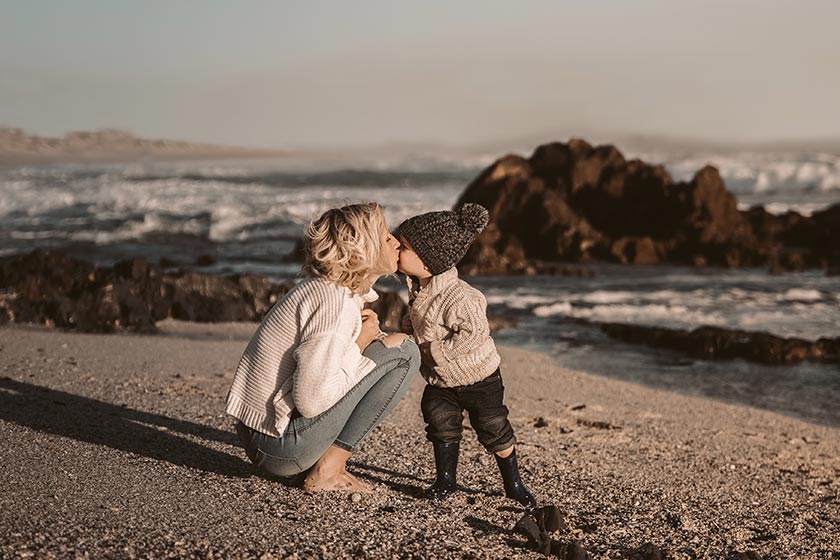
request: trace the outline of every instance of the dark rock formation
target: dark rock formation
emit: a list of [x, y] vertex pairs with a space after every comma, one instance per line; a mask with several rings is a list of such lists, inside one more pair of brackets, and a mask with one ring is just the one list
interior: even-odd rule
[[701, 327], [690, 331], [675, 329], [614, 323], [599, 323], [599, 327], [609, 335], [620, 340], [679, 351], [698, 358], [717, 360], [740, 358], [750, 361], [774, 365], [793, 364], [803, 361], [830, 363], [840, 363], [840, 338], [822, 338], [815, 342], [794, 338], [783, 338], [766, 333], [735, 330], [716, 327]]
[[160, 268], [139, 259], [119, 262], [112, 268], [98, 268], [86, 262], [68, 258], [58, 253], [36, 251], [28, 255], [7, 258], [0, 261], [0, 288], [6, 296], [0, 315], [0, 320], [11, 320], [19, 322], [34, 322], [93, 332], [106, 332], [121, 328], [143, 331], [153, 331], [155, 319], [165, 317], [168, 307], [166, 300], [172, 296], [171, 287], [164, 285]]
[[650, 165], [638, 160], [628, 160], [613, 146], [591, 146], [583, 140], [572, 140], [568, 144], [556, 143], [539, 146], [530, 158], [505, 156], [486, 169], [465, 189], [455, 206], [472, 201], [488, 208], [492, 221], [468, 253], [461, 267], [472, 274], [537, 272], [534, 262], [585, 262], [593, 260], [639, 264], [668, 263], [728, 266], [770, 266], [778, 270], [830, 266], [840, 263], [840, 246], [830, 241], [840, 239], [840, 204], [807, 218], [791, 211], [784, 216], [773, 216], [759, 207], [743, 213], [714, 166], [705, 166], [688, 182], [674, 182], [663, 166]]
[[567, 560], [591, 560], [592, 556], [575, 540], [566, 541], [558, 540], [551, 535], [560, 532], [568, 533], [569, 528], [562, 516], [559, 507], [555, 505], [548, 505], [529, 510], [518, 520], [513, 530], [527, 537], [528, 547], [546, 556], [551, 556]]
[[[120, 330], [154, 333], [156, 321], [168, 318], [199, 322], [225, 322], [260, 321], [276, 302], [292, 287], [291, 283], [276, 284], [261, 275], [243, 274], [222, 277], [190, 271], [164, 273], [161, 267], [138, 258], [118, 262], [112, 267], [100, 267], [53, 252], [35, 251], [29, 254], [0, 258], [0, 322], [38, 323], [86, 332], [112, 332]], [[378, 313], [384, 331], [399, 332], [400, 322], [408, 307], [397, 293], [379, 291], [380, 298], [370, 306]], [[491, 318], [493, 331], [513, 324], [513, 319]]]
[[168, 275], [165, 282], [173, 287], [168, 316], [177, 319], [200, 322], [259, 321], [270, 309], [290, 288], [292, 284], [274, 284], [261, 276], [246, 274], [223, 277], [191, 272], [185, 272], [175, 275]]
[[633, 550], [629, 557], [633, 560], [666, 560], [667, 556], [659, 547], [652, 543], [647, 542], [637, 549]]
[[137, 258], [118, 262], [112, 267], [100, 267], [56, 253], [36, 251], [29, 254], [0, 259], [0, 321], [32, 322], [89, 332], [112, 332], [118, 330], [154, 332], [156, 321], [169, 317], [177, 319], [205, 322], [259, 320], [291, 286], [287, 284], [273, 284], [261, 276], [239, 275], [225, 278], [191, 272], [166, 275], [159, 266]]
[[217, 259], [210, 255], [201, 255], [195, 260], [194, 265], [198, 267], [202, 267], [215, 265], [217, 263]]

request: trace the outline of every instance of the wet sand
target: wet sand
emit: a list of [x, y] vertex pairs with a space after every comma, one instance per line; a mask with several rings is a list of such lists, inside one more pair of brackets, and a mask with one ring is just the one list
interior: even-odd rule
[[[370, 435], [352, 463], [352, 471], [375, 487], [376, 493], [356, 501], [341, 493], [314, 495], [254, 473], [235, 439], [232, 420], [223, 413], [224, 399], [237, 361], [256, 324], [202, 325], [167, 321], [159, 335], [98, 335], [65, 333], [39, 327], [11, 326], [0, 328], [0, 552], [0, 557], [192, 557], [273, 558], [296, 557], [540, 558], [512, 528], [522, 511], [503, 496], [494, 460], [481, 449], [473, 433], [467, 429], [459, 467], [459, 481], [466, 489], [446, 503], [429, 503], [418, 496], [433, 477], [433, 463], [419, 410], [420, 379], [384, 424]], [[840, 558], [840, 429], [812, 424], [763, 410], [677, 394], [560, 368], [545, 355], [503, 346], [503, 372], [524, 478], [540, 502], [558, 504], [570, 529], [557, 540], [578, 540], [596, 558], [630, 558], [645, 542], [653, 542], [673, 558], [737, 558], [750, 551], [767, 558]]]

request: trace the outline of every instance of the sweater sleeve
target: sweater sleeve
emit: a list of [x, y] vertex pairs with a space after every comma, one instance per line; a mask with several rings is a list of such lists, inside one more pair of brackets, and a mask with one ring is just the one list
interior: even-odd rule
[[483, 300], [470, 298], [457, 301], [444, 311], [443, 320], [450, 334], [444, 339], [430, 342], [429, 349], [432, 358], [437, 365], [450, 362], [477, 350], [490, 334]]
[[375, 366], [374, 362], [362, 354], [352, 337], [352, 328], [341, 324], [342, 301], [331, 300], [316, 306], [303, 329], [302, 340], [294, 351], [297, 366], [293, 378], [293, 398], [295, 407], [302, 416], [309, 418], [316, 416], [329, 409], [345, 395]]

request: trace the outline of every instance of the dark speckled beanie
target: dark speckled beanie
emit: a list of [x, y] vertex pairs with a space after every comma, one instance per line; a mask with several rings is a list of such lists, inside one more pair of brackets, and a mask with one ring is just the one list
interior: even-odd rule
[[422, 214], [405, 220], [398, 228], [398, 235], [402, 236], [410, 245], [432, 274], [437, 275], [453, 267], [461, 260], [476, 237], [485, 227], [489, 220], [489, 212], [479, 204], [467, 203], [454, 211], [439, 211]]

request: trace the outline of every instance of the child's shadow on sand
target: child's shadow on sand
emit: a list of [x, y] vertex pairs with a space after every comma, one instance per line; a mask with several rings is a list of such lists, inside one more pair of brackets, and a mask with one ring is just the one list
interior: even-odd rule
[[133, 409], [3, 377], [0, 381], [0, 419], [43, 432], [66, 437], [164, 461], [177, 465], [234, 477], [247, 477], [253, 475], [253, 468], [244, 460], [184, 438], [181, 434], [230, 445], [238, 444], [234, 434], [199, 424]]

